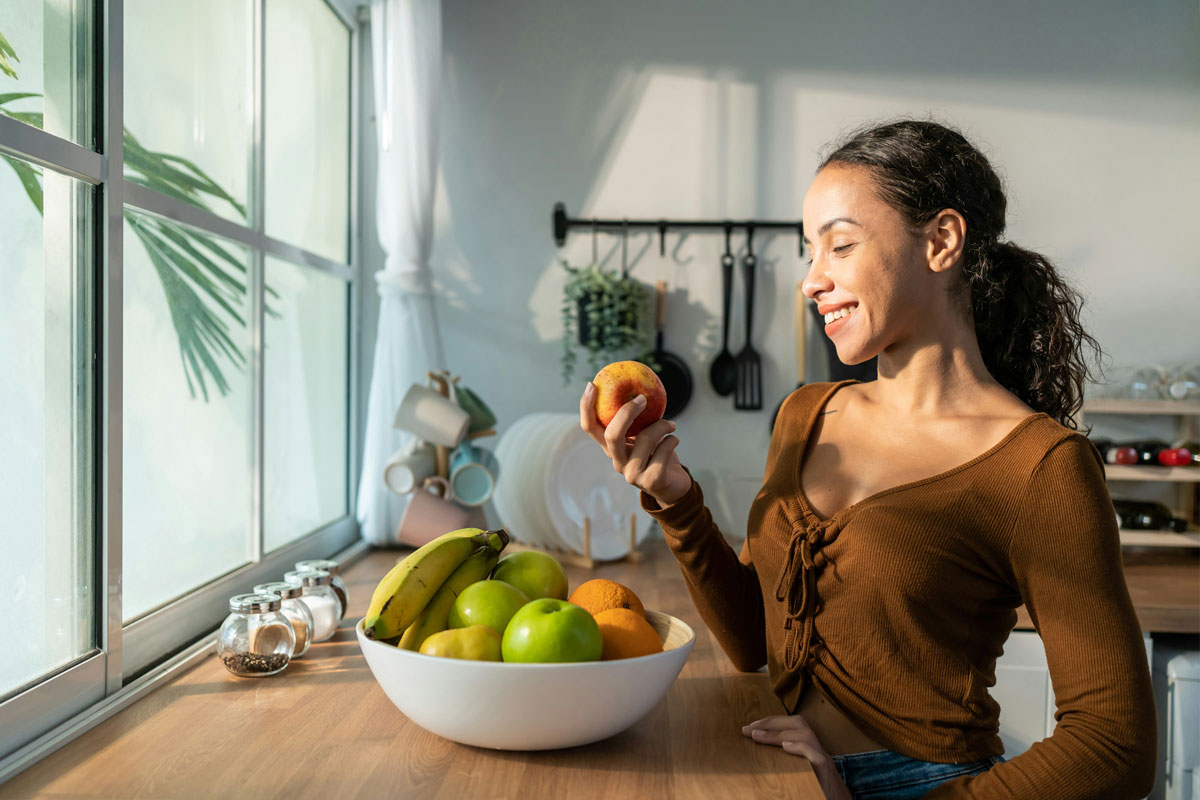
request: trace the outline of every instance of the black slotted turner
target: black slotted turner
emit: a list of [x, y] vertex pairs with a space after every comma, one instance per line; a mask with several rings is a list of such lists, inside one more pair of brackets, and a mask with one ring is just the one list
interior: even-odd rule
[[753, 231], [748, 229], [747, 252], [743, 258], [746, 300], [746, 326], [745, 345], [736, 357], [737, 378], [734, 407], [738, 410], [758, 410], [762, 408], [761, 364], [760, 357], [751, 345], [754, 290], [754, 270], [757, 260], [753, 253], [752, 243]]

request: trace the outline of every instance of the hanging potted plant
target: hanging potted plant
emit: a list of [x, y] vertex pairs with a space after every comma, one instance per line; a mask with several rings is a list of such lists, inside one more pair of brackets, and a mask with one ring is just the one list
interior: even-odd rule
[[586, 352], [590, 378], [605, 365], [614, 361], [634, 358], [645, 362], [653, 369], [659, 369], [646, 354], [651, 350], [651, 331], [645, 322], [648, 318], [646, 311], [650, 298], [650, 288], [616, 270], [606, 271], [594, 263], [584, 267], [572, 267], [564, 260], [560, 261], [568, 273], [562, 304], [564, 328], [563, 381], [565, 386], [573, 379], [578, 358], [576, 346], [581, 346]]

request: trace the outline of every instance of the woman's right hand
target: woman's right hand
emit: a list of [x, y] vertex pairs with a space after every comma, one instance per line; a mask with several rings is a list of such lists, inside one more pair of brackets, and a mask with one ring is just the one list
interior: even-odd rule
[[623, 475], [627, 482], [651, 495], [663, 506], [671, 504], [683, 497], [691, 486], [691, 477], [683, 468], [675, 452], [679, 439], [669, 434], [676, 429], [676, 424], [663, 418], [640, 431], [636, 437], [627, 437], [626, 432], [631, 422], [643, 410], [645, 397], [639, 394], [640, 405], [636, 399], [623, 405], [606, 428], [598, 420], [595, 413], [595, 384], [589, 383], [580, 401], [580, 425], [603, 449], [612, 460], [615, 470]]

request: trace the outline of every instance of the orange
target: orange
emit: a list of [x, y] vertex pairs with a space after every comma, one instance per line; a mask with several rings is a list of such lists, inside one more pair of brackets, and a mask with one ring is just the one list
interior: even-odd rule
[[662, 642], [658, 634], [644, 616], [631, 609], [621, 608], [607, 609], [593, 616], [600, 629], [603, 641], [601, 660], [610, 660], [637, 657], [663, 651]]
[[622, 608], [635, 611], [645, 619], [645, 612], [643, 604], [634, 592], [622, 584], [606, 579], [593, 579], [580, 584], [568, 598], [568, 601], [585, 609], [594, 616], [609, 609]]

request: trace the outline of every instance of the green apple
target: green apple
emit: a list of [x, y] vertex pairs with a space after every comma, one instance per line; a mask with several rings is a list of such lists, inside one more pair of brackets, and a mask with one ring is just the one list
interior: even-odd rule
[[499, 561], [491, 576], [494, 579], [507, 582], [523, 592], [530, 601], [547, 597], [566, 600], [568, 596], [568, 584], [567, 577], [560, 563], [553, 557], [545, 553], [534, 551], [521, 551], [506, 556]]
[[474, 625], [486, 625], [495, 630], [498, 635], [502, 635], [511, 618], [530, 599], [522, 592], [507, 582], [492, 579], [477, 581], [467, 586], [456, 598], [449, 613], [448, 622], [450, 628], [463, 628]]
[[504, 661], [534, 663], [595, 661], [600, 659], [603, 648], [603, 640], [598, 624], [589, 612], [577, 605], [555, 598], [540, 598], [526, 603], [511, 619], [502, 637], [502, 656]]
[[433, 656], [475, 660], [502, 661], [501, 644], [502, 640], [499, 634], [487, 625], [474, 625], [462, 628], [449, 629], [435, 633], [426, 638], [419, 649], [419, 653]]

